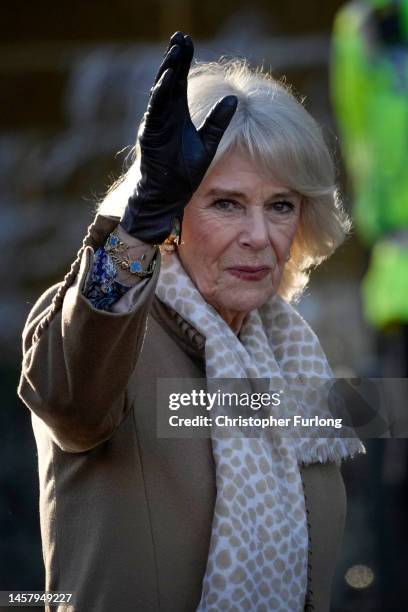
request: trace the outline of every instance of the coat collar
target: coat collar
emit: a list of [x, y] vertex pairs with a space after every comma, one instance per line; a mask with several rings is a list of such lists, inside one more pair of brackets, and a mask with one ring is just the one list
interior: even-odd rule
[[194, 358], [204, 361], [205, 337], [186, 321], [174, 310], [155, 296], [152, 303], [150, 314], [165, 330], [177, 343], [184, 351]]

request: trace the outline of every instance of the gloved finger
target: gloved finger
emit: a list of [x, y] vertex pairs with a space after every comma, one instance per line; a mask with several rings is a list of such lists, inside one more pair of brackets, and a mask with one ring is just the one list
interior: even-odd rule
[[181, 46], [185, 45], [184, 44], [184, 36], [183, 32], [179, 31], [177, 31], [171, 36], [166, 52], [174, 45], [177, 44]]
[[238, 102], [238, 98], [233, 95], [228, 95], [218, 101], [208, 113], [204, 121], [198, 130], [203, 143], [211, 159], [213, 158], [215, 154], [220, 141], [234, 114], [236, 110]]
[[169, 106], [169, 102], [174, 85], [174, 70], [171, 68], [167, 68], [161, 76], [159, 81], [152, 89], [147, 111], [147, 122], [150, 117], [155, 119]]
[[181, 56], [182, 50], [179, 44], [175, 44], [170, 47], [167, 52], [159, 68], [154, 81], [153, 88], [157, 84], [165, 70], [170, 67], [175, 67], [180, 60]]
[[194, 47], [192, 39], [189, 35], [184, 35], [184, 44], [181, 48], [181, 58], [177, 76], [177, 82], [183, 91], [187, 91], [187, 79], [191, 64], [192, 59], [194, 54]]
[[158, 81], [166, 68], [167, 67], [163, 68], [164, 63], [167, 56], [171, 48], [175, 45], [184, 46], [184, 35], [181, 31], [176, 31], [171, 37], [168, 44], [167, 48], [163, 56], [163, 60], [155, 79], [154, 86]]

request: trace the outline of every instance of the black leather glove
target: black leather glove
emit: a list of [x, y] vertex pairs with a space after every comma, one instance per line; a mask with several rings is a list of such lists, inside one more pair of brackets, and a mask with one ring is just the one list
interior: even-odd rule
[[134, 194], [130, 197], [120, 224], [127, 232], [141, 240], [153, 244], [161, 244], [171, 233], [174, 219], [182, 220], [184, 209], [201, 182], [216, 152], [219, 143], [236, 109], [237, 103], [237, 96], [227, 96], [219, 101], [210, 111], [200, 128], [196, 130], [191, 120], [187, 100], [187, 78], [194, 50], [191, 38], [177, 31], [171, 38], [167, 52], [157, 74], [151, 93], [147, 109], [139, 129], [139, 140], [141, 155], [141, 177], [137, 184]]

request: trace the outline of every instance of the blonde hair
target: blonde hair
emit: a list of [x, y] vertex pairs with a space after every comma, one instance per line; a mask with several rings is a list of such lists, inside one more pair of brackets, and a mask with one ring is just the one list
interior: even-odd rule
[[[319, 126], [286, 84], [275, 79], [261, 68], [251, 68], [245, 59], [221, 59], [216, 62], [197, 62], [190, 70], [188, 82], [188, 101], [192, 121], [197, 128], [201, 125], [208, 112], [218, 100], [227, 95], [234, 94], [238, 99], [238, 107], [221, 141], [212, 164], [233, 149], [237, 147], [270, 173], [272, 178], [303, 196], [299, 226], [291, 248], [292, 257], [285, 267], [278, 293], [288, 301], [298, 298], [308, 282], [310, 270], [329, 257], [342, 242], [350, 230], [351, 222], [343, 209], [336, 183], [334, 162]], [[140, 151], [136, 143], [134, 160], [128, 170], [111, 188], [98, 208], [98, 213], [121, 216], [140, 175], [139, 168]]]

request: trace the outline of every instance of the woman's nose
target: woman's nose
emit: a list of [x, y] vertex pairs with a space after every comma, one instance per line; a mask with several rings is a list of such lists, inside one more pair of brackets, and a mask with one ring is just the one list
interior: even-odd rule
[[239, 242], [242, 247], [249, 247], [258, 250], [264, 249], [269, 243], [269, 235], [267, 222], [262, 211], [254, 211], [254, 212], [245, 216], [245, 219], [242, 220], [243, 224], [241, 230]]

